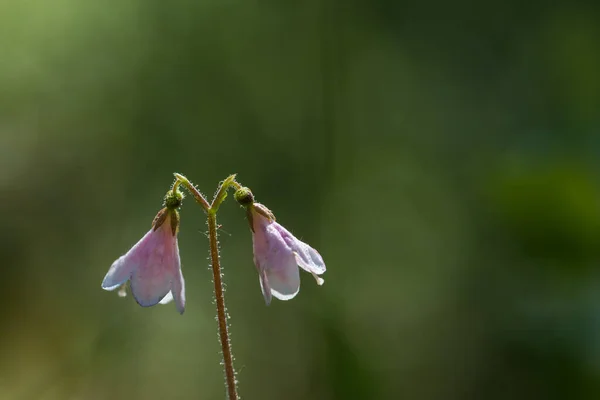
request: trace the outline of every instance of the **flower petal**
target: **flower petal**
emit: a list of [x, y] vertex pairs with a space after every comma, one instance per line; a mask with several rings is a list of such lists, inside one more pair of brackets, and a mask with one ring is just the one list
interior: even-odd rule
[[148, 274], [142, 273], [142, 274], [134, 272], [134, 273], [131, 279], [131, 287], [132, 295], [141, 306], [145, 307], [149, 307], [157, 304], [168, 295], [171, 290], [171, 281], [166, 279], [165, 276], [158, 276], [152, 277]]
[[273, 296], [280, 300], [289, 300], [295, 297], [298, 293], [300, 289], [300, 279], [299, 270], [293, 257], [290, 257], [289, 261], [285, 264], [265, 270], [271, 290]]
[[101, 287], [105, 290], [111, 291], [117, 289], [127, 281], [130, 277], [133, 271], [138, 265], [138, 263], [128, 258], [128, 253], [126, 255], [119, 257], [111, 266], [108, 272], [104, 278]]
[[179, 255], [177, 252], [177, 267], [174, 279], [172, 283], [172, 291], [175, 301], [177, 310], [181, 314], [183, 314], [185, 310], [185, 304], [186, 300], [185, 293], [185, 283], [180, 267]]
[[174, 299], [172, 291], [170, 291], [163, 299], [159, 301], [159, 305], [160, 304], [164, 305], [170, 303]]
[[270, 287], [268, 278], [265, 271], [259, 269], [259, 279], [261, 290], [267, 306], [270, 305], [272, 298], [271, 289]]
[[157, 304], [171, 291], [173, 282], [178, 265], [179, 258], [177, 248], [177, 241], [173, 239], [170, 228], [166, 223], [153, 233], [158, 240], [154, 240], [148, 254], [144, 264], [132, 272], [131, 279], [131, 291], [135, 299], [141, 306], [148, 307]]
[[156, 236], [153, 230], [150, 230], [124, 255], [120, 257], [112, 264], [101, 285], [103, 289], [111, 291], [117, 288], [128, 280], [136, 269], [145, 262], [156, 240]]
[[292, 250], [295, 253], [297, 262], [300, 267], [309, 272], [320, 275], [326, 272], [326, 266], [320, 254], [312, 247], [298, 239], [281, 225], [277, 224], [279, 232], [285, 242]]

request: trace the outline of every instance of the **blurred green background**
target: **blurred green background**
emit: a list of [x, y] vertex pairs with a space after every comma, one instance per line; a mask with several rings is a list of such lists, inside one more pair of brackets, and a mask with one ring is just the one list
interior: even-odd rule
[[288, 229], [320, 251], [328, 267], [323, 288], [304, 272], [301, 292], [294, 300], [265, 306], [252, 260], [251, 237], [243, 212], [230, 197], [220, 210], [222, 260], [240, 394], [246, 399], [600, 399], [600, 56], [600, 10], [598, 2], [409, 2], [386, 0], [307, 0], [302, 2], [217, 0], [184, 1], [130, 0], [87, 2], [71, 0], [0, 1], [0, 246], [4, 275], [0, 282], [0, 399], [220, 399], [224, 394], [203, 213], [189, 196], [182, 209], [180, 247], [189, 303], [182, 317], [173, 305], [145, 308], [99, 288], [108, 267], [147, 231], [176, 172], [185, 174], [210, 196], [221, 179], [234, 172]]

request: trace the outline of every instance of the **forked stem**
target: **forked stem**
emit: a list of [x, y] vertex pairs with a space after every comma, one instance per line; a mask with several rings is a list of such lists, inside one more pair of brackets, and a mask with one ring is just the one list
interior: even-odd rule
[[173, 187], [174, 192], [181, 183], [193, 195], [196, 200], [203, 208], [207, 214], [207, 220], [209, 231], [209, 239], [215, 298], [217, 309], [217, 318], [225, 372], [226, 388], [229, 400], [238, 400], [237, 385], [233, 363], [233, 358], [228, 330], [228, 321], [224, 299], [224, 293], [219, 256], [216, 215], [220, 205], [226, 198], [229, 187], [239, 188], [241, 186], [235, 180], [235, 175], [231, 175], [223, 181], [219, 187], [211, 204], [210, 205], [204, 197], [187, 178], [182, 175], [175, 173], [176, 181]]
[[207, 213], [211, 206], [205, 198], [188, 179], [184, 176], [175, 172], [174, 175], [176, 177], [176, 181], [173, 186], [173, 190], [176, 190], [179, 184], [184, 184], [183, 185], [192, 195], [195, 199], [203, 208]]

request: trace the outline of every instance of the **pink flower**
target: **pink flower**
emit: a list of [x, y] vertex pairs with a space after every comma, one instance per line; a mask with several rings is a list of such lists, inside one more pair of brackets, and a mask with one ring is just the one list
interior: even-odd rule
[[170, 302], [174, 298], [177, 310], [183, 314], [185, 307], [185, 286], [182, 274], [177, 239], [177, 233], [179, 222], [179, 217], [176, 210], [164, 208], [158, 214], [154, 221], [152, 229], [124, 255], [119, 258], [112, 264], [101, 285], [103, 289], [111, 291], [117, 289], [129, 280], [132, 294], [140, 306], [147, 307], [155, 305], [159, 302], [163, 304]]
[[289, 300], [296, 296], [300, 288], [299, 267], [312, 274], [318, 285], [322, 285], [325, 281], [319, 276], [327, 270], [322, 258], [316, 250], [298, 239], [281, 225], [276, 222], [271, 212], [258, 202], [249, 206], [250, 210], [248, 214], [253, 233], [254, 262], [258, 271], [261, 289], [267, 305], [269, 305], [273, 296], [281, 300]]

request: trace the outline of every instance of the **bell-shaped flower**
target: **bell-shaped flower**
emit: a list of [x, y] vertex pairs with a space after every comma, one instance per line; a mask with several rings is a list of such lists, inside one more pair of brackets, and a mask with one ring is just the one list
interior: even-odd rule
[[327, 270], [322, 258], [316, 250], [298, 239], [285, 228], [275, 221], [273, 214], [261, 204], [253, 203], [247, 207], [249, 220], [253, 233], [254, 262], [258, 271], [261, 289], [267, 305], [271, 302], [272, 296], [281, 300], [289, 300], [296, 296], [300, 288], [299, 267], [312, 274], [318, 285], [322, 285], [325, 281], [319, 276]]
[[181, 268], [177, 237], [179, 222], [179, 214], [175, 209], [165, 208], [159, 212], [154, 221], [152, 229], [143, 236], [127, 253], [116, 260], [111, 266], [102, 283], [102, 288], [111, 291], [121, 287], [129, 281], [132, 294], [138, 304], [144, 307], [167, 303], [174, 299], [178, 311], [183, 314], [185, 307], [185, 286]]

